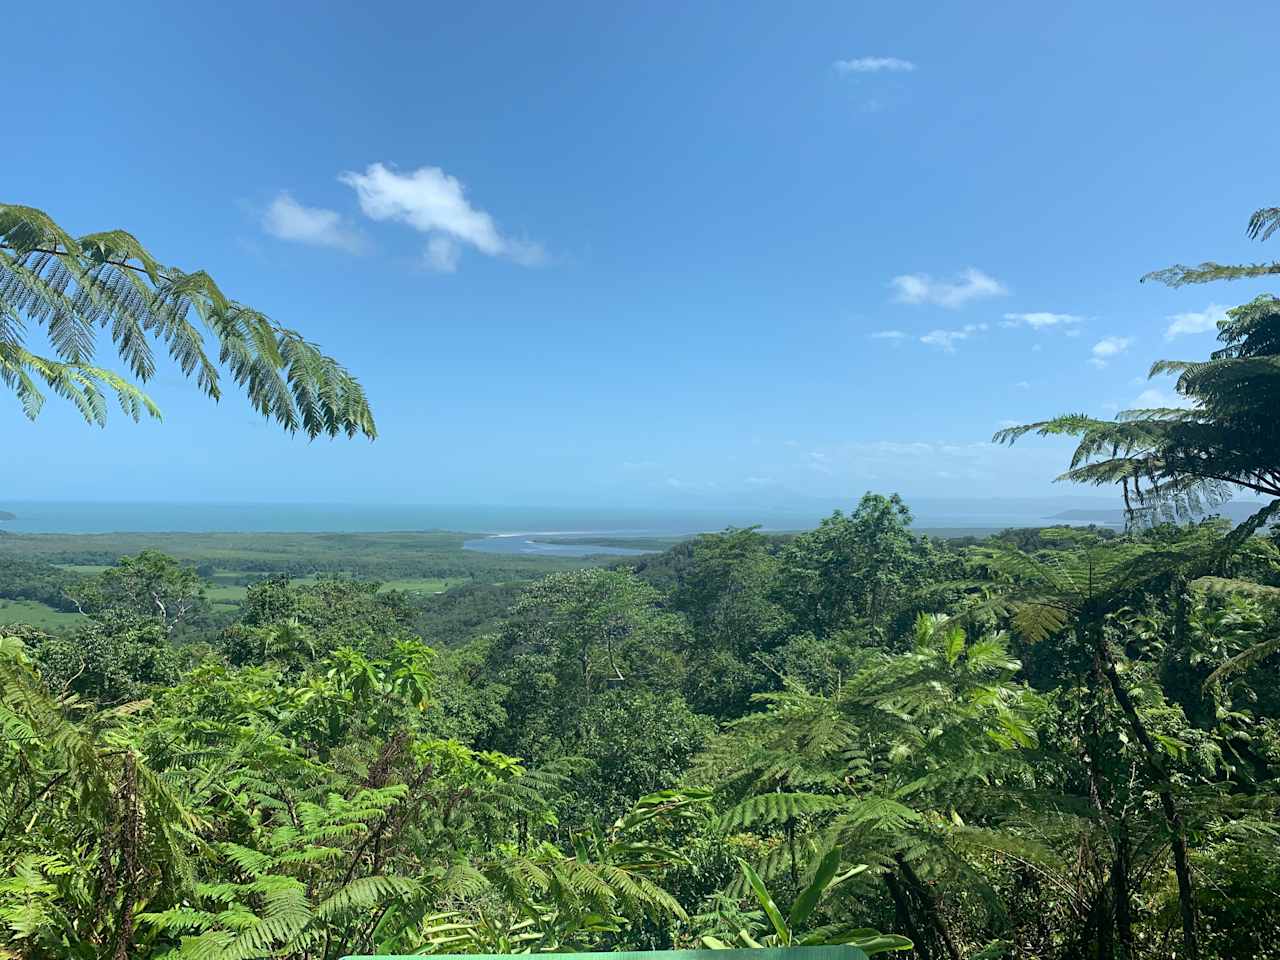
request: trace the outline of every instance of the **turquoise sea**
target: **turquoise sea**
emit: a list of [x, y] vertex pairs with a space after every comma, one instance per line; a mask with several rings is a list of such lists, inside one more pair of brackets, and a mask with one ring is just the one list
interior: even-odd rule
[[[813, 500], [774, 505], [765, 502], [725, 507], [671, 507], [661, 508], [396, 504], [109, 502], [5, 501], [0, 494], [0, 509], [14, 518], [0, 521], [0, 531], [31, 533], [190, 532], [374, 532], [442, 530], [490, 534], [594, 535], [615, 537], [684, 534], [755, 524], [769, 530], [797, 530], [811, 527], [835, 508], [853, 509], [858, 498], [846, 502]], [[1118, 523], [1120, 503], [1111, 499], [1067, 497], [1033, 499], [909, 500], [917, 527], [994, 529], [1062, 522]]]
[[[448, 531], [474, 534], [464, 547], [487, 552], [579, 556], [591, 553], [629, 554], [642, 552], [615, 545], [611, 547], [556, 542], [556, 538], [668, 537], [754, 525], [773, 532], [810, 529], [837, 507], [853, 508], [856, 498], [847, 503], [817, 501], [788, 504], [785, 509], [758, 504], [713, 508], [524, 507], [485, 505], [114, 502], [0, 501], [0, 537], [5, 533], [288, 532], [341, 533], [420, 531]], [[1065, 496], [1057, 498], [909, 500], [918, 530], [944, 536], [1055, 524], [1123, 526], [1123, 513], [1117, 500], [1095, 497]], [[1236, 522], [1257, 509], [1257, 503], [1234, 502], [1217, 509]]]

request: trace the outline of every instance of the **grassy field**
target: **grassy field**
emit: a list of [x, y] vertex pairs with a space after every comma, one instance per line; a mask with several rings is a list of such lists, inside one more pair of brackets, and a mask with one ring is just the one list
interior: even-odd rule
[[37, 601], [0, 599], [0, 624], [24, 623], [42, 629], [51, 630], [73, 625], [86, 620], [80, 613], [59, 611]]
[[445, 578], [441, 579], [429, 578], [390, 579], [382, 583], [382, 591], [398, 590], [409, 593], [427, 595], [441, 593], [466, 581], [462, 578]]
[[[225, 573], [215, 573], [204, 593], [216, 610], [235, 610], [245, 597], [249, 588], [247, 584], [225, 582], [232, 576]], [[466, 578], [402, 578], [382, 582], [382, 591], [397, 590], [419, 595], [432, 595], [443, 592], [454, 586], [467, 582]], [[291, 578], [293, 583], [314, 583], [318, 578], [313, 576]]]

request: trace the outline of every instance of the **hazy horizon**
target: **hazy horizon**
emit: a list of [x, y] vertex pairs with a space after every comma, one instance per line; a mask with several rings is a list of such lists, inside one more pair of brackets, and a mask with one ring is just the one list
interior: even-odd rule
[[[771, 505], [753, 504], [686, 505], [682, 508], [586, 504], [560, 505], [336, 503], [143, 501], [5, 501], [0, 506], [15, 518], [0, 522], [0, 533], [251, 532], [375, 533], [438, 530], [492, 535], [579, 534], [626, 536], [689, 534], [749, 525], [779, 531], [811, 528], [835, 509], [852, 510], [858, 499], [794, 501]], [[1043, 498], [907, 498], [916, 528], [993, 530], [1011, 527], [1051, 525], [1056, 522], [1120, 524], [1122, 503], [1107, 497], [1062, 496]], [[1232, 515], [1245, 509], [1231, 503], [1224, 511]]]

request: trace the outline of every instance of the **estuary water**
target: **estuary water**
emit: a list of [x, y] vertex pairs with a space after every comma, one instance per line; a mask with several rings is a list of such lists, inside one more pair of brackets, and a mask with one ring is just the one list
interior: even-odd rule
[[[652, 551], [603, 544], [561, 543], [541, 538], [550, 534], [501, 534], [467, 540], [463, 545], [464, 549], [488, 553], [569, 557], [580, 557], [594, 555], [629, 556], [641, 555]], [[642, 533], [631, 531], [586, 531], [572, 534], [575, 539], [585, 536], [594, 536], [610, 539], [628, 537], [658, 535], [653, 531]], [[550, 535], [569, 535], [567, 531], [551, 531]]]

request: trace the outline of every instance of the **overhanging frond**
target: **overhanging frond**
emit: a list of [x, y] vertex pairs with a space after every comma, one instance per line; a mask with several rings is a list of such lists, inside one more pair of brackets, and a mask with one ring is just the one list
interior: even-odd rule
[[[42, 379], [54, 393], [73, 403], [88, 422], [100, 424], [106, 420], [103, 392], [114, 393], [125, 413], [136, 419], [144, 412], [159, 415], [154, 405], [136, 384], [92, 362], [100, 340], [108, 340], [137, 385], [146, 383], [156, 372], [153, 344], [161, 345], [175, 365], [214, 401], [221, 397], [220, 364], [226, 367], [256, 410], [291, 432], [301, 430], [310, 437], [363, 434], [373, 439], [377, 429], [362, 386], [347, 370], [299, 334], [228, 298], [208, 274], [162, 266], [133, 235], [119, 229], [73, 237], [42, 211], [20, 205], [0, 204], [0, 352], [0, 381], [15, 392], [28, 418], [38, 415], [44, 399], [35, 382]], [[23, 347], [28, 324], [44, 329], [53, 356], [37, 357]], [[207, 334], [217, 342], [216, 359], [205, 347]]]

